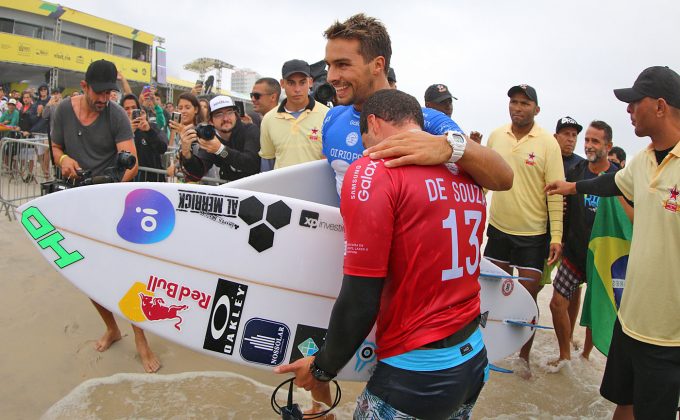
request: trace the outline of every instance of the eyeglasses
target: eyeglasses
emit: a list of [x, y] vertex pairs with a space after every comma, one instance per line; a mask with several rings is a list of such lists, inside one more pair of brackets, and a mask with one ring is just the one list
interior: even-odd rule
[[268, 95], [266, 94], [265, 94], [257, 92], [251, 92], [250, 95], [251, 99], [259, 100], [263, 95]]
[[233, 115], [237, 113], [233, 110], [227, 110], [229, 111], [219, 112], [215, 112], [212, 116], [213, 119], [223, 119], [225, 118]]

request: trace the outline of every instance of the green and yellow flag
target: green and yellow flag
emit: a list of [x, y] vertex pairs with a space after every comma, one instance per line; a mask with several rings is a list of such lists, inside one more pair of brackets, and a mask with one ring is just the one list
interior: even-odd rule
[[584, 301], [580, 325], [590, 327], [592, 331], [593, 345], [607, 357], [611, 341], [612, 333], [625, 283], [625, 277], [632, 234], [632, 224], [626, 215], [617, 197], [600, 197], [588, 249], [586, 273], [588, 285]]

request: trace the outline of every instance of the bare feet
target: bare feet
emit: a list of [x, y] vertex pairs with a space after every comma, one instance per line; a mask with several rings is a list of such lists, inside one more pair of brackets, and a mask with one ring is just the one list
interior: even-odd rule
[[96, 351], [102, 352], [106, 351], [112, 344], [122, 338], [120, 330], [116, 329], [114, 330], [107, 330], [101, 338], [95, 342], [94, 347]]
[[583, 359], [588, 360], [589, 360], [589, 356], [590, 352], [586, 353], [587, 352], [584, 352], [580, 355]]
[[565, 363], [562, 362], [567, 362], [571, 359], [567, 359], [559, 358], [558, 359], [550, 361], [547, 364], [548, 366], [557, 367]]
[[519, 359], [518, 357], [518, 362], [519, 368], [515, 369], [515, 373], [522, 378], [526, 380], [527, 380], [531, 379], [532, 375], [532, 374], [528, 360], [525, 359], [521, 357]]
[[572, 339], [571, 343], [574, 349], [574, 350], [578, 351], [581, 347], [581, 343], [579, 341], [575, 340]]
[[546, 367], [546, 371], [550, 373], [557, 373], [565, 366], [569, 364], [571, 360], [569, 359], [560, 359], [562, 358], [548, 362]]
[[145, 371], [148, 373], [155, 373], [160, 369], [161, 365], [160, 361], [152, 351], [149, 346], [144, 335], [135, 334], [135, 344], [143, 366]]

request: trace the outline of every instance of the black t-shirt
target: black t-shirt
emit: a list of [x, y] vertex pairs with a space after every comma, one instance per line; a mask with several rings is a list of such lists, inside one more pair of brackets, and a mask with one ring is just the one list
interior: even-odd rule
[[[567, 196], [567, 207], [566, 216], [564, 220], [564, 256], [581, 271], [585, 274], [587, 249], [600, 197], [595, 195], [578, 193], [579, 194]], [[599, 176], [588, 169], [588, 160], [583, 160], [575, 165], [566, 175], [566, 180], [569, 182], [591, 179]], [[604, 173], [609, 173], [615, 172], [619, 169], [614, 165], [610, 164], [609, 168]]]
[[563, 164], [564, 168], [565, 175], [577, 164], [585, 160], [584, 158], [576, 154], [572, 153], [571, 155], [567, 156], [562, 155]]

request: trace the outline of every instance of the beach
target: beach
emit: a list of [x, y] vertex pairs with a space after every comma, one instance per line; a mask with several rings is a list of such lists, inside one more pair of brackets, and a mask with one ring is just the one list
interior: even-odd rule
[[[0, 218], [0, 272], [5, 291], [0, 296], [0, 315], [5, 351], [0, 363], [1, 386], [0, 403], [3, 419], [72, 418], [236, 418], [271, 419], [280, 418], [271, 410], [269, 400], [273, 388], [285, 379], [266, 370], [247, 368], [191, 351], [152, 334], [147, 334], [151, 347], [163, 364], [158, 374], [145, 374], [136, 353], [132, 331], [128, 322], [117, 319], [124, 337], [104, 353], [97, 352], [92, 345], [104, 331], [104, 325], [87, 297], [55, 271], [27, 238], [19, 222], [10, 220], [3, 214]], [[589, 361], [583, 360], [574, 352], [572, 362], [554, 374], [546, 364], [557, 357], [557, 343], [553, 330], [538, 330], [532, 352], [532, 377], [527, 380], [516, 374], [492, 373], [473, 412], [473, 418], [505, 419], [524, 418], [550, 419], [610, 418], [615, 406], [598, 395], [605, 359], [595, 348]], [[342, 402], [335, 412], [339, 418], [351, 418], [355, 398], [362, 391], [363, 383], [342, 382]], [[548, 286], [539, 294], [540, 324], [552, 326], [549, 308], [552, 287]], [[521, 367], [515, 355], [496, 364], [501, 367], [516, 370]], [[310, 402], [305, 392], [296, 392], [296, 399], [305, 408]], [[579, 327], [574, 335], [581, 344], [584, 339], [584, 329]], [[284, 403], [285, 395], [281, 392], [279, 402]]]

